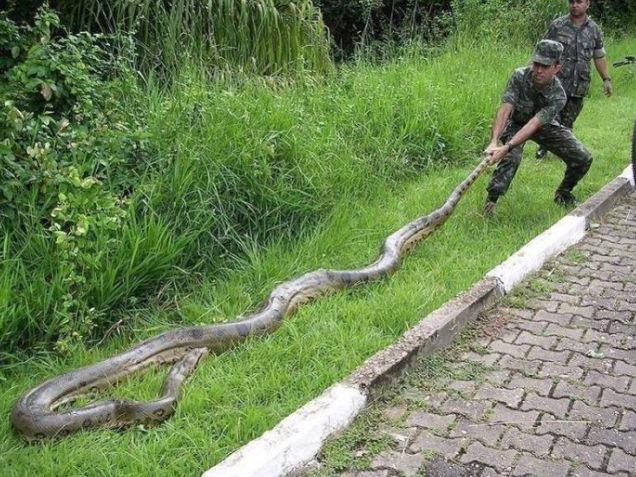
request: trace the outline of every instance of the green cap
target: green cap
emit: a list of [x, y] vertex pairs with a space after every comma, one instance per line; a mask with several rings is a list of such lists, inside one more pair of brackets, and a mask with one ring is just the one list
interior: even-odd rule
[[543, 64], [541, 65], [551, 66], [555, 63], [560, 61], [563, 50], [563, 45], [557, 41], [549, 40], [541, 40], [536, 45], [534, 54], [532, 57], [532, 62]]

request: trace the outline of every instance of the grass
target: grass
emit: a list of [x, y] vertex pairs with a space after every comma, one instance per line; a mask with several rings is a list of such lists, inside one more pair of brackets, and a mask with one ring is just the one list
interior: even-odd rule
[[[220, 322], [255, 309], [276, 283], [317, 267], [358, 267], [375, 259], [384, 237], [407, 222], [437, 207], [477, 161], [476, 152], [487, 141], [487, 130], [508, 72], [526, 59], [527, 51], [502, 56], [500, 51], [486, 48], [445, 55], [435, 61], [408, 59], [381, 67], [361, 66], [349, 75], [347, 85], [356, 101], [333, 108], [348, 108], [349, 121], [340, 128], [325, 115], [332, 142], [325, 142], [334, 161], [350, 158], [369, 163], [368, 176], [352, 177], [351, 187], [382, 173], [392, 157], [434, 158], [438, 154], [463, 157], [463, 165], [427, 165], [414, 180], [379, 183], [370, 194], [354, 195], [341, 188], [329, 209], [329, 217], [316, 228], [302, 228], [293, 238], [277, 235], [264, 250], [247, 250], [242, 264], [219, 279], [202, 268], [197, 282], [177, 283], [143, 306], [129, 307], [132, 333], [107, 339], [102, 346], [81, 348], [67, 357], [38, 357], [2, 370], [0, 396], [0, 461], [5, 475], [173, 475], [196, 474], [210, 467], [339, 380], [376, 351], [391, 343], [413, 323], [483, 276], [491, 268], [566, 213], [552, 203], [552, 192], [561, 180], [563, 165], [556, 160], [534, 161], [530, 147], [508, 195], [502, 199], [495, 219], [486, 222], [479, 213], [488, 177], [480, 178], [446, 225], [416, 249], [395, 275], [383, 281], [329, 296], [304, 306], [273, 335], [252, 340], [221, 356], [208, 358], [187, 384], [176, 415], [157, 428], [90, 432], [42, 445], [26, 445], [17, 438], [9, 426], [9, 412], [17, 396], [44, 379], [110, 355], [171, 325]], [[617, 94], [608, 100], [601, 97], [597, 81], [575, 131], [594, 154], [595, 162], [576, 192], [584, 200], [622, 171], [627, 164], [636, 93], [630, 86], [635, 72], [625, 69], [612, 72]], [[118, 395], [145, 399], [155, 395], [161, 383], [160, 371], [131, 382], [116, 391]], [[438, 141], [412, 141], [439, 149], [404, 150], [395, 135], [403, 139], [419, 135], [436, 137]], [[624, 40], [608, 47], [612, 59], [636, 50], [636, 40]], [[319, 153], [321, 144], [316, 142], [306, 160]], [[341, 135], [362, 140], [337, 143]]]
[[82, 29], [91, 24], [103, 32], [119, 34], [133, 31], [138, 42], [137, 49], [142, 65], [151, 70], [157, 68], [167, 70], [169, 77], [175, 74], [183, 64], [183, 57], [187, 56], [203, 63], [208, 67], [223, 69], [230, 67], [261, 74], [298, 73], [307, 69], [322, 72], [332, 70], [329, 55], [329, 37], [318, 10], [309, 1], [252, 0], [248, 1], [224, 0], [202, 2], [191, 0], [167, 2], [111, 0], [105, 1], [83, 0], [67, 7], [75, 25]]

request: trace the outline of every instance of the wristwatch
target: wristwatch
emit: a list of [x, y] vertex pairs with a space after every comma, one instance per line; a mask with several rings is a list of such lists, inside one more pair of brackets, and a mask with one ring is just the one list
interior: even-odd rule
[[504, 145], [506, 145], [508, 150], [506, 151], [509, 153], [515, 148], [518, 146], [511, 143], [507, 143]]
[[603, 82], [610, 81], [611, 81], [611, 76], [610, 78], [609, 76], [605, 78], [604, 77]]

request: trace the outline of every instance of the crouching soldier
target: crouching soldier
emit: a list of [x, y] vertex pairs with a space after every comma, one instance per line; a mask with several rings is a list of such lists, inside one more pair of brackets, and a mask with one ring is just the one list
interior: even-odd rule
[[[484, 153], [490, 157], [491, 164], [499, 163], [487, 188], [488, 195], [483, 211], [488, 215], [493, 214], [499, 197], [505, 194], [519, 166], [525, 142], [530, 139], [542, 145], [565, 162], [566, 168], [563, 180], [555, 192], [554, 200], [559, 205], [570, 206], [576, 203], [572, 190], [589, 169], [592, 162], [592, 155], [573, 134], [571, 130], [560, 124], [557, 119], [567, 100], [563, 87], [556, 76], [561, 68], [560, 59], [564, 49], [560, 43], [550, 40], [542, 40], [536, 46], [531, 66], [516, 69], [510, 78], [502, 98], [502, 104], [497, 113], [493, 124], [491, 141]], [[503, 145], [499, 146], [499, 139]]]

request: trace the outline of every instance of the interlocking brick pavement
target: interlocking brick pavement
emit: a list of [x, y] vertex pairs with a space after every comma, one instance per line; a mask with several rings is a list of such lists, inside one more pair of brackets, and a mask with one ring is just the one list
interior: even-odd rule
[[[365, 465], [357, 465], [355, 457], [342, 466], [330, 463], [328, 451], [306, 475], [344, 475], [356, 477], [379, 476], [479, 477], [495, 475], [563, 477], [590, 476], [636, 476], [636, 196], [632, 195], [617, 206], [578, 244], [552, 262], [512, 294], [523, 300], [504, 300], [482, 317], [475, 331], [458, 352], [447, 352], [450, 372], [459, 372], [469, 365], [483, 371], [472, 377], [435, 375], [431, 380], [406, 378], [388, 393], [391, 397], [376, 403], [384, 422], [369, 432], [376, 434], [360, 439], [355, 455], [372, 455]], [[388, 445], [374, 449], [364, 442], [378, 443], [384, 436], [389, 436]]]

